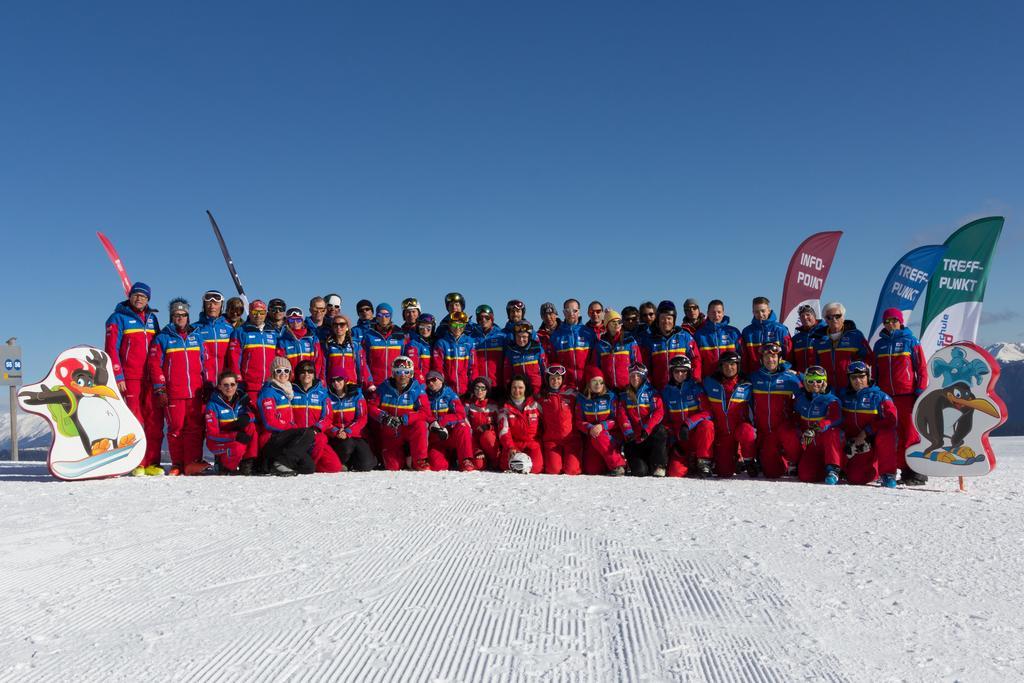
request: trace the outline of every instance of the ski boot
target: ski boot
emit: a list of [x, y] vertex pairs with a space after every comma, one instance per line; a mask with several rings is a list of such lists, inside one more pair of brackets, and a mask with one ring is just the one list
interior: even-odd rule
[[297, 472], [282, 463], [275, 462], [272, 467], [272, 473], [277, 476], [288, 477], [297, 476]]
[[654, 468], [653, 473], [652, 471], [651, 476], [658, 478], [664, 478], [666, 475], [666, 468], [659, 466]]
[[824, 479], [824, 484], [829, 485], [837, 485], [839, 482], [839, 469], [834, 465], [826, 465], [826, 475]]
[[146, 468], [140, 465], [132, 470], [130, 474], [134, 477], [142, 477], [146, 476]]
[[625, 475], [625, 468], [621, 466], [616, 467], [608, 471], [608, 476], [615, 477], [619, 477]]
[[897, 488], [897, 482], [895, 474], [883, 474], [881, 478], [881, 486], [885, 488], [893, 489]]
[[699, 458], [698, 457], [694, 474], [698, 478], [710, 478], [712, 475], [711, 464], [711, 460], [706, 458]]
[[249, 458], [241, 461], [237, 470], [237, 474], [241, 476], [252, 476], [255, 464], [255, 459]]
[[145, 474], [148, 476], [163, 476], [165, 473], [162, 467], [158, 465], [152, 465], [145, 467]]
[[741, 471], [745, 471], [749, 478], [757, 478], [759, 475], [759, 467], [755, 458], [751, 458], [739, 462], [738, 469]]
[[911, 470], [907, 469], [901, 471], [899, 483], [909, 486], [921, 486], [926, 484], [928, 480], [927, 476], [919, 474]]

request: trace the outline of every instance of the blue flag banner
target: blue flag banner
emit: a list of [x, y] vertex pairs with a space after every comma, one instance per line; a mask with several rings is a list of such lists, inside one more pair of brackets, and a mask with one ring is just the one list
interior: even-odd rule
[[879, 339], [883, 325], [882, 314], [887, 308], [896, 308], [902, 311], [904, 318], [904, 325], [909, 326], [911, 314], [926, 285], [946, 250], [946, 245], [929, 245], [917, 248], [904, 255], [892, 268], [882, 288], [873, 318], [869, 343], [873, 347], [875, 342]]

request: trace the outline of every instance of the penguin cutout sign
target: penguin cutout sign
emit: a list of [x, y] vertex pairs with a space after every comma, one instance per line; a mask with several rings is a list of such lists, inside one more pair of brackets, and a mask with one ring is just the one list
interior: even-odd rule
[[78, 346], [60, 353], [47, 376], [39, 383], [25, 386], [18, 393], [18, 404], [27, 412], [39, 415], [50, 423], [54, 436], [47, 460], [48, 469], [54, 477], [64, 480], [78, 480], [110, 477], [128, 473], [140, 464], [145, 454], [146, 442], [142, 426], [124, 401], [114, 380], [108, 354], [89, 346]]
[[913, 415], [914, 423], [922, 441], [908, 448], [906, 454], [907, 463], [915, 472], [929, 476], [982, 476], [994, 469], [996, 461], [989, 439], [989, 433], [1005, 422], [1007, 415], [1005, 403], [994, 391], [1000, 372], [998, 363], [987, 351], [970, 342], [960, 342], [941, 348], [928, 360], [928, 387], [915, 401]]

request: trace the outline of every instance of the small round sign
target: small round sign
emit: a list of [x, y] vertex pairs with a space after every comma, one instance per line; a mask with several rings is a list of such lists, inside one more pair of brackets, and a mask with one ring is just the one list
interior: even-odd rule
[[6, 370], [10, 371], [14, 369], [15, 365], [13, 360], [11, 359], [5, 359], [4, 366]]

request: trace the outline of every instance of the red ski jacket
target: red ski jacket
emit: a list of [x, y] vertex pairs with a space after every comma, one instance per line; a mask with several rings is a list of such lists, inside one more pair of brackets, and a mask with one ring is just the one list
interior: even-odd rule
[[538, 436], [541, 428], [541, 408], [532, 397], [528, 397], [520, 408], [512, 402], [507, 400], [499, 415], [499, 428], [498, 437], [505, 452], [509, 453], [524, 444], [530, 442], [539, 442]]
[[457, 340], [449, 331], [435, 342], [432, 359], [432, 367], [440, 372], [444, 376], [446, 385], [452, 388], [460, 396], [468, 390], [470, 380], [474, 377], [476, 361], [475, 341], [470, 335], [463, 333]]
[[473, 432], [476, 433], [481, 432], [480, 428], [486, 425], [496, 430], [498, 426], [498, 414], [499, 410], [497, 404], [488, 399], [470, 401], [465, 404], [465, 408], [468, 420]]
[[576, 389], [582, 386], [585, 369], [590, 360], [592, 346], [595, 340], [591, 329], [582, 324], [570, 324], [563, 321], [550, 333], [550, 343], [553, 353], [549, 360], [550, 364], [562, 364], [567, 370], [563, 380], [568, 388]]
[[374, 385], [379, 386], [391, 377], [391, 369], [393, 361], [401, 355], [406, 343], [406, 337], [399, 327], [393, 325], [385, 331], [381, 331], [375, 323], [366, 329], [362, 337], [362, 344], [367, 364], [367, 375], [364, 381], [367, 387]]
[[227, 359], [227, 367], [238, 375], [248, 391], [263, 387], [264, 382], [270, 377], [270, 366], [277, 353], [277, 333], [269, 324], [261, 330], [248, 321], [242, 326], [235, 328], [228, 346]]
[[664, 404], [657, 391], [646, 381], [636, 392], [629, 390], [620, 393], [617, 403], [617, 422], [623, 435], [627, 439], [631, 439], [640, 432], [648, 436], [663, 420], [665, 416]]
[[669, 364], [672, 358], [682, 355], [688, 355], [692, 364], [690, 377], [699, 382], [702, 377], [701, 357], [695, 341], [691, 335], [680, 327], [676, 326], [666, 335], [659, 330], [654, 330], [648, 335], [644, 336], [644, 345], [641, 349], [643, 353], [644, 361], [648, 368], [648, 379], [654, 387], [660, 390], [668, 384], [670, 379]]
[[826, 370], [830, 387], [837, 395], [848, 385], [847, 368], [852, 361], [861, 360], [871, 365], [875, 364], [873, 354], [864, 335], [849, 321], [845, 321], [843, 333], [837, 341], [833, 342], [826, 329], [811, 338], [814, 362]]
[[293, 390], [294, 394], [291, 400], [292, 414], [292, 419], [298, 427], [313, 427], [322, 432], [326, 432], [332, 427], [330, 403], [328, 397], [329, 391], [317, 380], [308, 390], [304, 390], [297, 384], [293, 384]]
[[919, 395], [927, 388], [928, 380], [927, 363], [923, 349], [918, 339], [907, 328], [902, 328], [890, 334], [887, 330], [883, 330], [873, 349], [875, 360], [874, 373], [878, 386], [889, 396]]
[[564, 386], [557, 392], [545, 391], [540, 394], [539, 404], [542, 412], [543, 432], [543, 441], [557, 443], [561, 442], [573, 433], [577, 393], [573, 390]]
[[538, 342], [531, 340], [525, 348], [510, 342], [505, 348], [504, 368], [503, 373], [507, 383], [516, 375], [522, 375], [526, 377], [532, 393], [538, 394], [542, 385], [545, 371], [546, 373], [547, 361], [543, 349]]
[[600, 367], [608, 385], [615, 391], [621, 391], [627, 387], [629, 383], [628, 372], [630, 365], [641, 360], [640, 348], [634, 338], [620, 330], [617, 336], [613, 338], [607, 332], [598, 339], [593, 347], [595, 364]]
[[346, 386], [346, 391], [343, 396], [339, 396], [332, 392], [328, 394], [331, 412], [330, 428], [327, 433], [332, 436], [336, 436], [341, 431], [346, 432], [352, 438], [362, 438], [368, 419], [368, 406], [361, 390], [356, 386]]
[[753, 390], [753, 409], [755, 426], [758, 431], [771, 432], [788, 423], [795, 428], [796, 420], [793, 405], [795, 393], [803, 388], [799, 375], [786, 368], [780, 368], [771, 374], [762, 368], [749, 377]]
[[149, 375], [155, 391], [165, 392], [170, 399], [192, 398], [198, 394], [203, 386], [205, 379], [204, 363], [205, 357], [202, 340], [190, 325], [184, 332], [179, 332], [173, 324], [169, 324], [155, 337], [149, 352]]
[[288, 359], [291, 365], [294, 379], [296, 368], [301, 361], [308, 360], [314, 363], [316, 378], [324, 379], [324, 361], [319, 338], [311, 329], [304, 326], [298, 332], [287, 326], [282, 330], [277, 343], [277, 354]]
[[147, 360], [150, 346], [159, 329], [157, 318], [148, 307], [141, 313], [135, 312], [126, 301], [117, 305], [114, 312], [106, 321], [105, 350], [112, 362], [115, 380], [119, 382], [127, 379], [138, 380], [147, 378], [148, 364]]
[[744, 423], [751, 424], [751, 401], [754, 389], [750, 383], [740, 380], [739, 376], [726, 378], [718, 372], [706, 378], [703, 383], [704, 393], [700, 399], [703, 410], [710, 414], [715, 425], [716, 434], [732, 434]]

